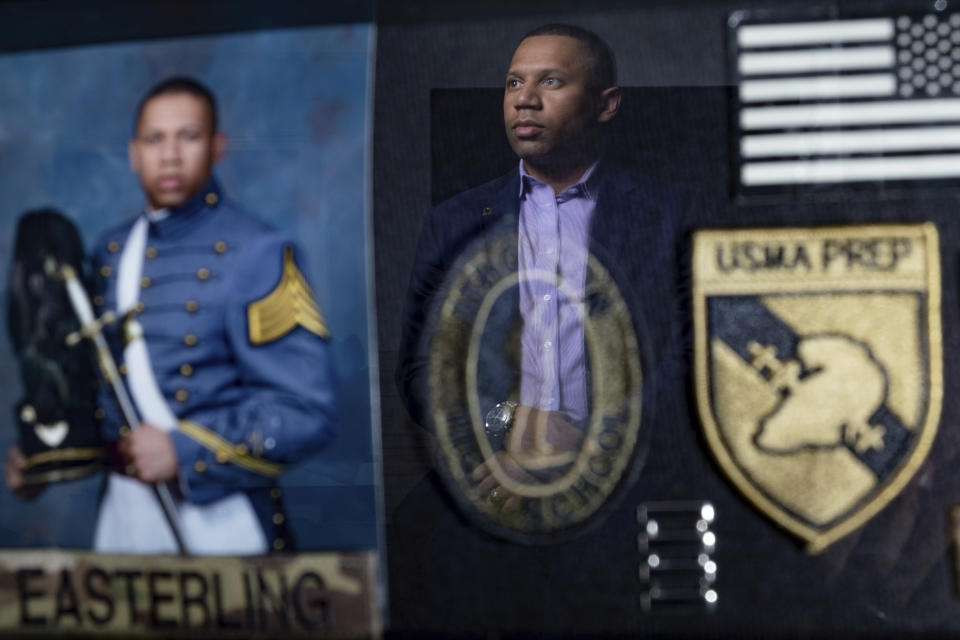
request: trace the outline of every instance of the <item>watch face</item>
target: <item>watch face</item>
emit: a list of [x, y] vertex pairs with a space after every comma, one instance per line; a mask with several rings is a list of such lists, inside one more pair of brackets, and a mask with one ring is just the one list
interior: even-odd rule
[[512, 418], [512, 413], [513, 407], [506, 403], [499, 403], [487, 412], [484, 427], [485, 432], [490, 436], [503, 436], [508, 429]]
[[[642, 456], [637, 455], [640, 430], [641, 370], [637, 336], [626, 304], [608, 271], [593, 255], [586, 256], [586, 292], [568, 292], [556, 273], [519, 271], [516, 232], [486, 239], [452, 271], [434, 326], [430, 365], [430, 404], [440, 469], [458, 504], [482, 527], [498, 536], [525, 543], [552, 542], [575, 534], [597, 520], [601, 508], [617, 492]], [[502, 401], [488, 409], [499, 398], [512, 396], [520, 379], [515, 355], [522, 328], [517, 302], [521, 278], [536, 279], [538, 285], [553, 286], [566, 298], [591, 301], [577, 306], [584, 337], [585, 383], [590, 398], [587, 418], [575, 421], [561, 411], [547, 411]]]

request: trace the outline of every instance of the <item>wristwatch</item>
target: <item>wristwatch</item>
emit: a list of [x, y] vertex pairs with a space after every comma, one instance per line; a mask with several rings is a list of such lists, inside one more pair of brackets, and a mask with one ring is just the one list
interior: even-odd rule
[[501, 437], [508, 433], [513, 423], [514, 412], [519, 403], [507, 400], [499, 403], [489, 410], [485, 416], [484, 429], [488, 436], [497, 437]]

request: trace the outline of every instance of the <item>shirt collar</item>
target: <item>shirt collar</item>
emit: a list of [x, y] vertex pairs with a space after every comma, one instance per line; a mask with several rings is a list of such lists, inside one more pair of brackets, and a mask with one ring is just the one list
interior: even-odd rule
[[[566, 189], [556, 197], [560, 198], [563, 195], [567, 199], [574, 197], [584, 197], [592, 201], [596, 201], [596, 188], [597, 180], [594, 176], [599, 160], [592, 163], [577, 182]], [[522, 200], [532, 187], [533, 183], [540, 184], [546, 184], [531, 175], [525, 170], [522, 158], [519, 163], [520, 186], [518, 196]]]
[[199, 217], [201, 213], [218, 205], [222, 199], [222, 192], [219, 185], [215, 179], [211, 178], [209, 182], [194, 196], [182, 205], [154, 211], [146, 211], [145, 215], [150, 223], [150, 232], [157, 235], [166, 235], [190, 228]]

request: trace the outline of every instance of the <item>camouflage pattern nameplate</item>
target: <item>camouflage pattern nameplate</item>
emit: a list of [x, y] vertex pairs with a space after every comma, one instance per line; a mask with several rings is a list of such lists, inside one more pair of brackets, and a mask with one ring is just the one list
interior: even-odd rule
[[382, 630], [375, 552], [327, 553], [240, 557], [193, 557], [121, 555], [43, 550], [0, 551], [0, 633], [78, 634], [87, 637], [114, 636], [201, 637], [316, 637], [361, 638], [378, 637]]
[[927, 456], [937, 428], [942, 396], [939, 251], [937, 231], [932, 224], [870, 225], [822, 228], [783, 228], [700, 231], [694, 237], [693, 275], [695, 342], [695, 382], [698, 408], [710, 449], [729, 479], [760, 511], [806, 542], [814, 554], [868, 521], [904, 488]]

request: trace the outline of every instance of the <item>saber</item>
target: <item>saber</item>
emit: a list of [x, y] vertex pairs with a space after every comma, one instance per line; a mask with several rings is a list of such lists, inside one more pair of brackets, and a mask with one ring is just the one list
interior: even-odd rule
[[[108, 382], [126, 423], [132, 429], [139, 428], [140, 422], [132, 402], [122, 382], [115, 362], [102, 332], [103, 325], [111, 322], [116, 318], [112, 312], [107, 312], [99, 321], [95, 316], [85, 291], [80, 283], [73, 267], [65, 263], [59, 270], [59, 276], [63, 279], [73, 309], [81, 325], [79, 332], [68, 336], [68, 342], [71, 346], [84, 338], [91, 340], [95, 348], [97, 363], [104, 377]], [[166, 484], [156, 483], [151, 485], [176, 542], [180, 555], [188, 555], [188, 550], [179, 527], [175, 502]], [[50, 264], [48, 272], [57, 273], [56, 265]]]

